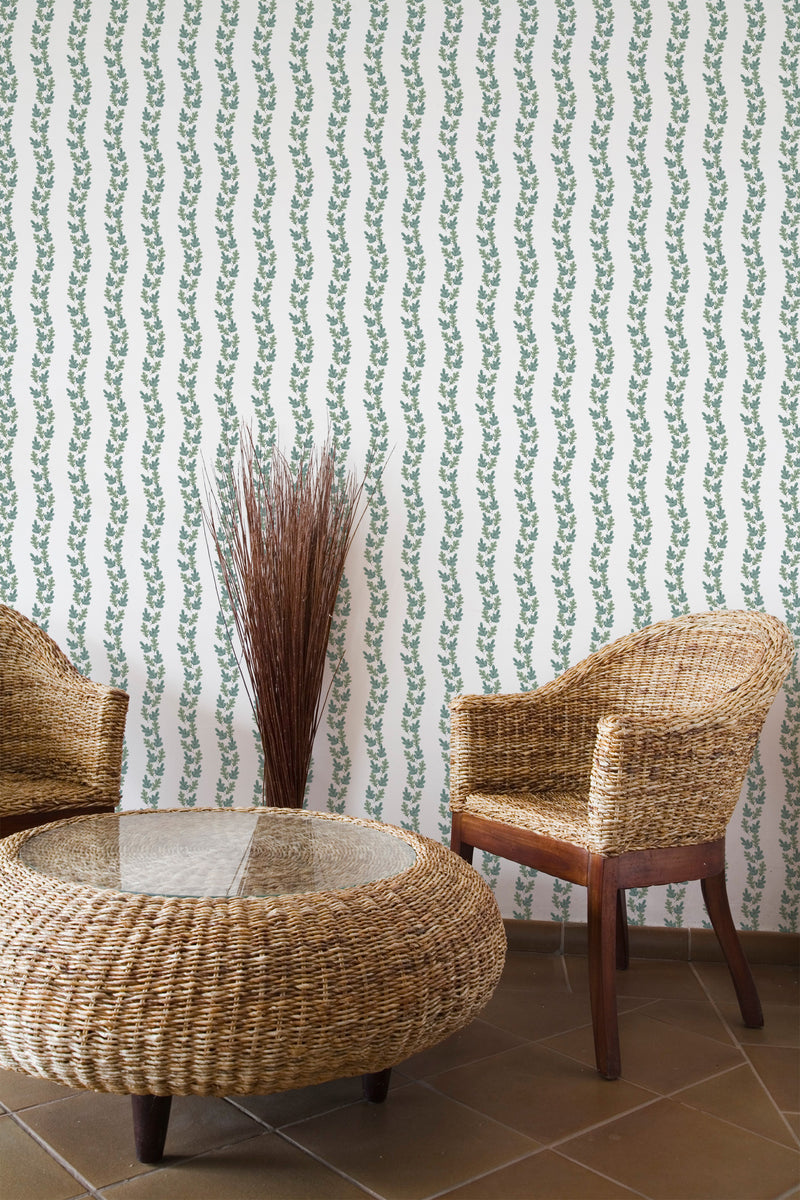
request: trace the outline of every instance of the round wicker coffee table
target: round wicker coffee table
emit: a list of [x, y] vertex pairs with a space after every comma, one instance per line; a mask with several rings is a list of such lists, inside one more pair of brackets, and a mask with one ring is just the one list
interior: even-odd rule
[[149, 1163], [161, 1157], [172, 1095], [270, 1093], [363, 1074], [368, 1099], [385, 1098], [391, 1067], [467, 1024], [489, 1000], [504, 964], [505, 934], [494, 896], [478, 874], [448, 849], [416, 834], [366, 820], [292, 810], [192, 809], [113, 814], [62, 821], [0, 841], [0, 1065], [75, 1087], [133, 1095], [138, 1156]]

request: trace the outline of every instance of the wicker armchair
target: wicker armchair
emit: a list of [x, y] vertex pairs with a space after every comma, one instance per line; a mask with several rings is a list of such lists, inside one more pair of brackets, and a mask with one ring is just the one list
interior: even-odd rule
[[765, 717], [791, 665], [793, 650], [791, 634], [779, 620], [761, 613], [724, 611], [665, 620], [613, 642], [538, 690], [521, 695], [459, 696], [451, 703], [451, 848], [469, 862], [476, 847], [587, 887], [590, 994], [597, 1068], [608, 1079], [621, 1072], [614, 968], [628, 965], [624, 888], [700, 879], [708, 912], [729, 966], [745, 1024], [754, 1028], [764, 1024], [759, 999], [730, 914], [725, 881], [725, 833]]
[[123, 738], [128, 701], [126, 692], [92, 682], [80, 674], [49, 636], [29, 619], [5, 605], [0, 605], [0, 837], [61, 817], [113, 810], [119, 802]]

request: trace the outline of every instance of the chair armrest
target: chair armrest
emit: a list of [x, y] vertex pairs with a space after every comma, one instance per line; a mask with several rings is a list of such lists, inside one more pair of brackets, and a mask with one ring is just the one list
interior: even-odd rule
[[715, 706], [704, 713], [678, 714], [662, 717], [610, 716], [600, 719], [592, 764], [589, 800], [589, 825], [593, 850], [617, 855], [630, 850], [685, 844], [697, 844], [722, 837], [737, 802], [750, 760], [763, 724], [763, 714], [731, 717]]
[[53, 772], [75, 775], [102, 794], [119, 796], [123, 742], [129, 697], [124, 691], [97, 683], [80, 675], [66, 675], [52, 681], [48, 696], [49, 710], [43, 729], [52, 757]]
[[100, 684], [82, 675], [51, 637], [33, 621], [5, 605], [0, 605], [0, 669], [2, 673], [0, 728], [0, 756], [5, 774], [32, 778], [62, 780], [92, 790], [100, 801], [118, 803], [123, 743], [128, 697], [124, 691]]
[[116, 804], [119, 798], [122, 753], [128, 697], [124, 691], [99, 684], [82, 676], [68, 663], [68, 670], [59, 664], [44, 681], [41, 677], [33, 685], [20, 683], [6, 694], [4, 705], [5, 728], [0, 747], [4, 770], [24, 776], [69, 780], [93, 790], [100, 799], [108, 799]]
[[495, 695], [459, 695], [450, 703], [450, 774], [451, 808], [463, 808], [467, 795], [475, 791], [490, 792], [565, 790], [588, 790], [597, 726], [596, 713], [589, 707], [580, 704], [580, 690], [564, 687], [565, 676], [527, 693]]

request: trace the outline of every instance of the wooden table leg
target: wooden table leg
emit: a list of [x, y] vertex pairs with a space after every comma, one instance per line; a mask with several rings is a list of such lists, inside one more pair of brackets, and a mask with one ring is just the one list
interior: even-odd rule
[[363, 1093], [366, 1100], [375, 1103], [382, 1103], [386, 1098], [388, 1093], [392, 1068], [388, 1068], [381, 1071], [364, 1074], [362, 1078]]
[[134, 1132], [137, 1159], [141, 1162], [151, 1164], [160, 1162], [162, 1158], [170, 1115], [172, 1096], [138, 1095], [131, 1095]]

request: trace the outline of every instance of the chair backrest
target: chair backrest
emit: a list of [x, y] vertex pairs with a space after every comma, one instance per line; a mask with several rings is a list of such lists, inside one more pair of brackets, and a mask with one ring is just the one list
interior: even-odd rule
[[5, 605], [0, 605], [0, 777], [6, 778], [10, 787], [14, 781], [7, 778], [18, 774], [40, 778], [66, 778], [110, 799], [114, 805], [118, 801], [126, 715], [129, 698], [126, 691], [95, 682], [80, 673], [49, 635], [28, 618]]
[[666, 619], [619, 639], [589, 657], [568, 672], [572, 684], [583, 674], [584, 701], [600, 715], [639, 714], [657, 716], [718, 706], [731, 714], [763, 719], [783, 683], [794, 653], [791, 633], [779, 619], [760, 612], [725, 610]]
[[0, 603], [0, 688], [13, 688], [19, 681], [40, 684], [52, 678], [54, 674], [70, 677], [79, 676], [79, 672], [60, 648], [44, 630], [28, 617], [6, 605]]
[[60, 679], [79, 679], [79, 672], [45, 631], [24, 615], [5, 605], [0, 605], [0, 760], [6, 770], [25, 770], [30, 763], [48, 754], [51, 723], [47, 715], [53, 704], [53, 684]]
[[759, 612], [722, 611], [670, 618], [629, 634], [592, 654], [534, 692], [485, 697], [460, 695], [451, 704], [451, 802], [458, 808], [471, 792], [500, 793], [519, 791], [585, 791], [594, 770], [601, 725], [630, 717], [675, 718], [682, 727], [711, 722], [727, 728], [738, 748], [736, 761], [728, 764], [725, 804], [732, 808], [740, 791], [733, 775], [744, 772], [767, 713], [791, 665], [794, 650], [790, 632], [780, 620]]

